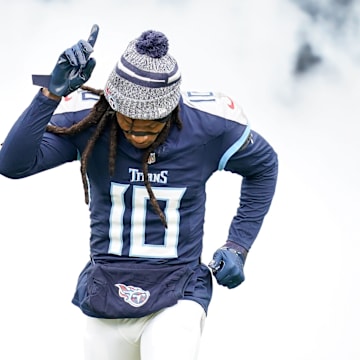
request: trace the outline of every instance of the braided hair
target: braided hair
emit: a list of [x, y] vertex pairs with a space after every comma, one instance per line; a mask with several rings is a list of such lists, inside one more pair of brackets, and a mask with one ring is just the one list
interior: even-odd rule
[[[85, 198], [85, 203], [89, 204], [89, 193], [87, 177], [86, 173], [88, 161], [95, 144], [107, 126], [110, 126], [109, 153], [109, 173], [111, 177], [115, 171], [116, 153], [118, 138], [118, 133], [120, 129], [116, 120], [116, 116], [115, 111], [111, 108], [104, 95], [103, 90], [96, 89], [84, 85], [80, 88], [97, 95], [100, 97], [87, 116], [79, 122], [68, 128], [60, 127], [49, 124], [47, 126], [46, 131], [51, 133], [65, 135], [75, 135], [93, 126], [96, 126], [95, 131], [89, 140], [82, 154], [80, 168]], [[179, 114], [179, 107], [177, 106], [171, 114], [170, 120], [167, 121], [164, 127], [156, 139], [144, 152], [142, 160], [142, 168], [144, 176], [144, 183], [149, 195], [150, 201], [155, 211], [159, 216], [165, 228], [167, 228], [167, 224], [165, 216], [159, 205], [157, 200], [152, 190], [150, 182], [148, 178], [148, 160], [151, 153], [159, 146], [164, 143], [169, 133], [172, 123], [180, 130], [183, 126]]]

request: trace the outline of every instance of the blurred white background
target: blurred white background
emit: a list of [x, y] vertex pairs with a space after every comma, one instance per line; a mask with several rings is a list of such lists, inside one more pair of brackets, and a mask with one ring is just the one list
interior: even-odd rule
[[[137, 0], [47, 0], [0, 0], [0, 30], [2, 42], [0, 59], [1, 101], [0, 142], [39, 89], [31, 85], [31, 74], [49, 74], [61, 52], [82, 38], [86, 39], [94, 22], [100, 25], [100, 31], [94, 54], [98, 64], [88, 85], [101, 88], [129, 41], [151, 28], [164, 32], [170, 40], [170, 53], [175, 56], [182, 70], [184, 90], [218, 90], [226, 93], [242, 105], [253, 127], [271, 142], [279, 155], [280, 169], [277, 191], [269, 214], [247, 260], [245, 283], [232, 291], [216, 286], [203, 336], [200, 359], [353, 360], [360, 359], [359, 222], [359, 122], [360, 64], [359, 37], [360, 5], [357, 1], [255, 0]], [[10, 360], [29, 358], [58, 360], [82, 358], [83, 315], [71, 302], [78, 274], [88, 259], [88, 212], [84, 200], [78, 164], [74, 163], [22, 180], [11, 180], [0, 176], [1, 295], [0, 300], [2, 339], [0, 349], [0, 358]], [[228, 227], [238, 202], [240, 178], [230, 174], [218, 173], [209, 181], [203, 262], [210, 261], [213, 252], [226, 241]]]

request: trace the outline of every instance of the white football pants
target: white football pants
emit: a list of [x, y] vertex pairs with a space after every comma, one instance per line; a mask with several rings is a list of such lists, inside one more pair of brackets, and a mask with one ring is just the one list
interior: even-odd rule
[[198, 353], [202, 331], [205, 319], [205, 313], [202, 307], [196, 302], [189, 300], [180, 300], [176, 305], [138, 319], [100, 319], [87, 317], [84, 343], [85, 347], [85, 360], [196, 360]]

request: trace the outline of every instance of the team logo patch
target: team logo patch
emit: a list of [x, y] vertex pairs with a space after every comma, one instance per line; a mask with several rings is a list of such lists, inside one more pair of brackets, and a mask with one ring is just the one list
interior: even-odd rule
[[117, 286], [119, 290], [119, 296], [124, 299], [125, 302], [134, 307], [140, 307], [144, 305], [148, 300], [150, 296], [150, 292], [146, 290], [141, 289], [141, 288], [130, 285], [120, 284], [115, 284], [116, 288]]

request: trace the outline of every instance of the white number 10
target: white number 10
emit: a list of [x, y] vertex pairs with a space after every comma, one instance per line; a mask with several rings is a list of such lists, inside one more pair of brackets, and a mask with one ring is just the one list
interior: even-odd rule
[[[164, 213], [167, 220], [168, 227], [165, 231], [163, 242], [161, 245], [157, 245], [145, 244], [145, 226], [147, 202], [150, 200], [145, 186], [133, 186], [131, 223], [130, 246], [129, 256], [138, 257], [167, 258], [173, 258], [177, 257], [177, 250], [180, 218], [179, 209], [180, 203], [186, 188], [176, 188], [152, 187], [153, 191], [156, 198], [166, 202]], [[110, 215], [110, 227], [109, 234], [110, 240], [109, 253], [121, 255], [123, 246], [123, 219], [125, 208], [124, 195], [129, 186], [112, 182], [111, 189], [112, 207]]]

